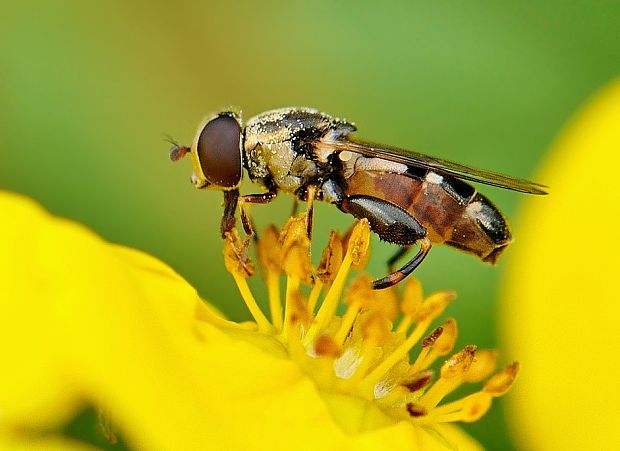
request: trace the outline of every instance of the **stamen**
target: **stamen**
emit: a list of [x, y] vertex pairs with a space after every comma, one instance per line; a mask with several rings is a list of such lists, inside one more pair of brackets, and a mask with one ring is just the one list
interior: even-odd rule
[[353, 263], [360, 263], [368, 249], [370, 230], [369, 222], [365, 219], [357, 222], [350, 235], [347, 251], [334, 280], [325, 297], [321, 306], [318, 311], [313, 324], [307, 334], [305, 342], [308, 343], [312, 341], [320, 331], [324, 329], [335, 314], [341, 294], [349, 272], [350, 268]]
[[280, 242], [282, 250], [282, 267], [287, 276], [296, 278], [305, 283], [312, 283], [312, 278], [313, 270], [310, 258], [310, 241], [307, 236], [306, 231], [305, 213], [293, 218], [289, 219], [283, 228], [280, 234]]
[[282, 327], [282, 308], [280, 296], [280, 284], [279, 275], [282, 270], [281, 264], [282, 260], [282, 249], [280, 244], [278, 231], [275, 226], [271, 225], [266, 227], [257, 245], [258, 256], [262, 266], [266, 271], [269, 304], [273, 327], [279, 331]]
[[257, 304], [255, 299], [253, 296], [245, 278], [233, 273], [233, 277], [237, 285], [243, 300], [258, 326], [259, 330], [266, 332], [270, 332], [272, 330], [272, 326], [264, 315]]
[[406, 282], [401, 305], [401, 310], [404, 316], [395, 332], [399, 333], [406, 333], [423, 301], [423, 295], [422, 286], [419, 280], [414, 277], [412, 277]]
[[364, 339], [362, 345], [362, 350], [360, 354], [361, 362], [348, 382], [350, 386], [356, 385], [366, 374], [368, 369], [373, 362], [373, 354], [376, 354], [376, 347], [384, 342], [388, 337], [391, 329], [389, 322], [381, 315], [377, 313], [372, 313], [362, 326], [362, 334]]
[[456, 293], [453, 291], [444, 290], [446, 291], [440, 291], [433, 293], [425, 299], [416, 312], [414, 317], [416, 322], [420, 322], [428, 320], [432, 321], [440, 315], [446, 307], [448, 303], [456, 298]]
[[424, 321], [426, 322], [419, 323], [409, 337], [395, 350], [386, 358], [365, 378], [364, 383], [365, 388], [370, 389], [383, 377], [384, 377], [395, 364], [407, 356], [411, 348], [418, 342], [425, 332], [431, 321]]
[[417, 324], [410, 336], [375, 368], [365, 379], [364, 383], [366, 388], [370, 388], [376, 384], [381, 378], [385, 376], [392, 367], [399, 361], [405, 358], [411, 349], [420, 339], [424, 334], [432, 321], [441, 314], [449, 302], [455, 298], [454, 292], [448, 291], [443, 291], [432, 294], [421, 305], [416, 314]]
[[474, 358], [476, 347], [473, 345], [468, 345], [461, 351], [455, 354], [442, 365], [440, 379], [430, 387], [428, 391], [420, 398], [419, 403], [430, 409], [434, 407], [448, 394], [458, 387], [462, 383], [464, 374], [467, 372]]
[[[299, 314], [300, 314], [298, 306], [300, 293], [299, 292], [299, 288], [300, 282], [298, 278], [292, 276], [287, 278], [285, 305], [284, 322], [282, 331], [285, 342], [289, 336], [290, 327], [294, 324], [299, 322], [300, 319]], [[303, 313], [307, 314], [306, 308]]]
[[316, 279], [309, 296], [308, 301], [308, 313], [312, 316], [316, 307], [320, 294], [323, 288], [323, 284], [320, 279]]
[[487, 349], [482, 350], [477, 350], [474, 361], [472, 363], [468, 371], [464, 376], [464, 382], [473, 383], [481, 381], [491, 375], [495, 370], [498, 356], [496, 351]]
[[428, 347], [424, 347], [413, 365], [414, 371], [420, 371], [427, 368], [434, 363], [437, 358], [448, 354], [452, 351], [457, 337], [457, 322], [452, 318], [448, 318], [442, 326], [441, 325], [442, 332]]
[[371, 299], [375, 296], [376, 291], [372, 289], [372, 280], [366, 275], [362, 275], [355, 280], [353, 284], [349, 288], [345, 296], [345, 303], [348, 307], [342, 319], [341, 324], [333, 339], [340, 345], [343, 344], [352, 327], [355, 320], [362, 307], [367, 307], [372, 303]]
[[237, 285], [243, 300], [257, 323], [259, 330], [264, 332], [268, 332], [272, 330], [272, 326], [267, 319], [259, 307], [248, 286], [246, 278], [254, 273], [254, 269], [247, 255], [247, 249], [234, 228], [233, 231], [226, 234], [224, 253], [225, 266], [232, 275]]
[[343, 244], [337, 232], [331, 230], [327, 246], [323, 251], [319, 265], [317, 269], [317, 278], [311, 291], [308, 301], [308, 310], [311, 315], [314, 313], [320, 294], [324, 286], [330, 287], [332, 284], [343, 261]]
[[473, 422], [479, 420], [489, 409], [491, 407], [492, 401], [491, 397], [484, 393], [477, 392], [465, 398], [465, 402], [462, 411], [461, 421], [468, 422]]
[[351, 264], [354, 269], [359, 270], [363, 269], [366, 265], [370, 256], [369, 248], [370, 242], [370, 225], [368, 220], [364, 218], [360, 220], [351, 228], [347, 232], [343, 240], [343, 248], [347, 248], [347, 252], [351, 252], [352, 263]]
[[267, 282], [269, 306], [271, 315], [272, 323], [277, 332], [281, 330], [283, 325], [282, 310], [280, 287], [280, 278], [278, 273], [268, 270], [267, 275]]
[[420, 372], [416, 373], [413, 377], [401, 383], [401, 385], [407, 389], [408, 391], [413, 393], [418, 391], [426, 387], [432, 380], [434, 373], [432, 370], [427, 370]]
[[303, 362], [303, 360], [306, 355], [306, 350], [301, 340], [302, 332], [302, 326], [301, 322], [296, 321], [292, 321], [286, 329], [289, 331], [286, 342], [288, 350], [289, 357], [294, 361], [299, 362]]
[[422, 348], [416, 360], [412, 366], [412, 371], [418, 372], [427, 367], [426, 362], [427, 358], [431, 352], [434, 344], [437, 340], [439, 338], [442, 336], [444, 329], [440, 326], [435, 329], [432, 333], [423, 340], [422, 344]]
[[504, 369], [490, 378], [485, 384], [483, 388], [484, 392], [489, 394], [494, 397], [501, 396], [505, 394], [510, 388], [514, 382], [519, 371], [520, 366], [518, 362], [513, 362]]
[[326, 335], [320, 335], [316, 340], [314, 344], [314, 349], [317, 356], [336, 358], [340, 356], [342, 352], [341, 348], [330, 336]]
[[408, 402], [410, 403], [407, 403], [406, 408], [410, 416], [415, 418], [427, 415], [428, 414], [427, 410], [423, 406], [416, 404], [412, 402]]
[[326, 285], [330, 285], [333, 281], [343, 260], [343, 244], [337, 232], [333, 231], [330, 234], [328, 242], [322, 254], [320, 263], [317, 269], [317, 275], [319, 280]]
[[439, 406], [432, 410], [432, 418], [428, 419], [437, 422], [454, 422], [458, 421], [469, 422], [474, 422], [481, 418], [488, 410], [492, 403], [492, 396], [483, 392], [477, 392], [458, 400]]
[[462, 376], [468, 371], [471, 364], [473, 362], [476, 349], [476, 345], [468, 345], [461, 351], [455, 354], [442, 365], [441, 372], [441, 377], [447, 379]]

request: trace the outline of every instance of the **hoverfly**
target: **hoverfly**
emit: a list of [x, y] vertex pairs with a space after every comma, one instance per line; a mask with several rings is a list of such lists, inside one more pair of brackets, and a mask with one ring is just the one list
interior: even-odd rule
[[[231, 111], [224, 111], [210, 117], [200, 126], [191, 148], [175, 144], [169, 155], [174, 162], [190, 152], [194, 170], [191, 180], [196, 188], [224, 191], [224, 212], [221, 224], [223, 238], [235, 225], [237, 205], [247, 203], [269, 203], [280, 192], [288, 192], [309, 203], [316, 199], [328, 202], [357, 218], [367, 218], [372, 229], [382, 240], [402, 246], [400, 251], [389, 261], [394, 262], [416, 243], [420, 244], [417, 254], [401, 268], [373, 282], [373, 288], [380, 289], [394, 285], [406, 277], [420, 264], [434, 244], [445, 244], [477, 256], [484, 262], [494, 263], [512, 239], [506, 219], [494, 205], [465, 180], [531, 194], [546, 194], [544, 185], [462, 165], [419, 153], [361, 140], [352, 135], [357, 129], [352, 122], [330, 116], [315, 109], [291, 107], [265, 112], [250, 119], [244, 125], [239, 115]], [[263, 193], [240, 196], [239, 191], [244, 167], [252, 181], [264, 188]], [[245, 218], [246, 233], [251, 229]], [[242, 219], [246, 216], [240, 207]]]

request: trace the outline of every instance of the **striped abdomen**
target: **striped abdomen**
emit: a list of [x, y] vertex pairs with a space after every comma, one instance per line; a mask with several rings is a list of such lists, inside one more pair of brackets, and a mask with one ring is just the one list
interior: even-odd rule
[[406, 172], [388, 172], [380, 170], [367, 170], [358, 168], [346, 179], [347, 183], [346, 196], [361, 195], [370, 196], [386, 200], [402, 208], [412, 215], [427, 231], [427, 235], [432, 242], [451, 246], [476, 255], [484, 261], [494, 263], [503, 250], [511, 241], [511, 235], [505, 218], [488, 199], [476, 191], [474, 187], [453, 177], [443, 176], [431, 171], [408, 167]]

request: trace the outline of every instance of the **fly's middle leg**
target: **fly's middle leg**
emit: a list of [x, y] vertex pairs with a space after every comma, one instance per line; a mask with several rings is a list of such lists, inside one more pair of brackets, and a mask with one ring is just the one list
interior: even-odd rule
[[306, 231], [307, 235], [310, 240], [312, 239], [313, 215], [314, 211], [314, 202], [317, 192], [317, 188], [313, 185], [309, 185], [307, 188], [307, 208], [306, 227]]
[[246, 208], [244, 208], [246, 204], [266, 204], [272, 201], [277, 195], [277, 191], [269, 191], [264, 193], [252, 194], [241, 196], [239, 199], [239, 210], [242, 224], [248, 240], [252, 238], [256, 239], [257, 237], [254, 224]]

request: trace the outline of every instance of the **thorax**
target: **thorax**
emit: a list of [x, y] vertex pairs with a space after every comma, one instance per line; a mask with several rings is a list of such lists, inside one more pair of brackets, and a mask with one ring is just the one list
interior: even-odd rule
[[329, 165], [315, 154], [316, 148], [315, 144], [322, 139], [343, 136], [354, 130], [354, 126], [346, 121], [333, 118], [316, 110], [304, 108], [287, 108], [263, 113], [249, 120], [245, 126], [244, 155], [245, 165], [251, 179], [267, 188], [276, 188], [283, 191], [294, 193], [309, 183], [322, 178], [330, 171]]

